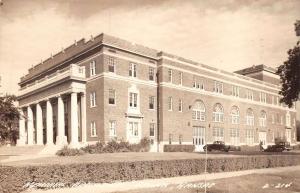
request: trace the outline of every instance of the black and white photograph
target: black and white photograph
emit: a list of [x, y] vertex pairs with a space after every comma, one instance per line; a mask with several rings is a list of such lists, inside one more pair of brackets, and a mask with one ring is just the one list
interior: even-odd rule
[[300, 193], [300, 0], [0, 0], [0, 193]]

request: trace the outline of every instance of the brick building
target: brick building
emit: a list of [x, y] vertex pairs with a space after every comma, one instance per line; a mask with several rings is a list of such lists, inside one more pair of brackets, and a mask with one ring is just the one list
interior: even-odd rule
[[68, 144], [75, 146], [102, 141], [106, 142], [113, 139], [126, 140], [132, 143], [138, 142], [144, 135], [152, 140], [152, 151], [162, 150], [163, 144], [195, 144], [197, 150], [202, 150], [203, 143], [221, 140], [228, 144], [237, 145], [255, 145], [262, 141], [265, 145], [274, 143], [275, 138], [279, 137], [284, 138], [294, 144], [296, 139], [295, 121], [296, 111], [294, 107], [290, 109], [279, 103], [279, 80], [274, 69], [261, 65], [255, 66], [232, 73], [139, 45], [114, 37], [102, 34], [87, 41], [83, 39], [30, 69], [28, 74], [21, 78], [18, 99], [22, 112], [28, 119], [20, 119], [20, 134], [19, 145], [46, 144], [54, 144], [59, 145]]

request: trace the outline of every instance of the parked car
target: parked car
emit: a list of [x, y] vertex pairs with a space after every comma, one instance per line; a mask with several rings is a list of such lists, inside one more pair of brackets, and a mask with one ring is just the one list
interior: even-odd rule
[[223, 141], [214, 141], [213, 144], [208, 144], [203, 147], [203, 148], [205, 151], [207, 147], [207, 151], [217, 150], [222, 151], [228, 152], [230, 148], [230, 146], [226, 145], [225, 144]]
[[277, 142], [275, 145], [271, 145], [267, 146], [267, 148], [263, 151], [270, 152], [282, 152], [286, 150], [287, 151], [293, 150], [292, 149], [289, 142], [280, 141], [281, 142]]

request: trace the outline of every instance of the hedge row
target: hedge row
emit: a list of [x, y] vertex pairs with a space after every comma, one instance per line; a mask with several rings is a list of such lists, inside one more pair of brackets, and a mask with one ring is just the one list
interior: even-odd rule
[[[204, 172], [205, 159], [188, 159], [184, 160], [157, 160], [147, 161], [125, 162], [84, 163], [79, 164], [57, 165], [35, 166], [21, 166], [17, 167], [9, 166], [0, 166], [0, 189], [5, 193], [20, 192], [24, 190], [24, 184], [29, 182], [44, 183], [62, 183], [66, 186], [69, 187], [79, 182], [84, 183], [110, 183], [116, 181], [127, 181], [145, 179], [181, 176], [200, 174]], [[300, 165], [300, 156], [290, 155], [271, 155], [267, 156], [255, 156], [214, 158], [208, 159], [208, 173], [219, 172], [223, 172], [243, 170], [263, 168], [278, 167], [297, 165]]]
[[193, 152], [195, 148], [195, 146], [193, 145], [164, 145], [164, 152]]

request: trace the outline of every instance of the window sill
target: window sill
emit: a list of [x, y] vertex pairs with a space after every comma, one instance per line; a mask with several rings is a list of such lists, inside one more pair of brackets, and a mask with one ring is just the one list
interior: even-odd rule
[[94, 136], [89, 136], [92, 137], [99, 137], [96, 135]]
[[98, 105], [94, 106], [90, 106], [90, 108], [96, 108], [97, 106]]

